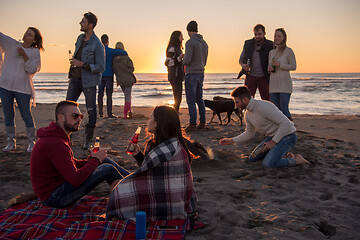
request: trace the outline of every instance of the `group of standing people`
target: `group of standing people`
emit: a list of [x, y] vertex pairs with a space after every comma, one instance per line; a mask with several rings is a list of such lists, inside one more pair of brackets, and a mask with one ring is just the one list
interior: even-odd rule
[[245, 86], [247, 86], [253, 98], [254, 97], [258, 88], [262, 100], [272, 101], [291, 121], [292, 119], [289, 109], [290, 98], [292, 91], [292, 82], [290, 74], [290, 70], [296, 70], [296, 61], [295, 56], [291, 48], [286, 46], [287, 36], [285, 31], [282, 27], [275, 30], [274, 38], [274, 42], [266, 39], [265, 34], [266, 34], [264, 25], [258, 24], [253, 28], [254, 38], [246, 40], [240, 57], [239, 62], [245, 72], [247, 72], [245, 80]]
[[101, 37], [101, 41], [105, 48], [105, 53], [106, 65], [105, 70], [102, 75], [101, 83], [98, 90], [98, 109], [100, 117], [104, 117], [103, 104], [104, 91], [106, 91], [107, 103], [107, 112], [108, 118], [117, 118], [117, 116], [113, 114], [112, 109], [112, 97], [114, 81], [114, 72], [116, 77], [117, 86], [120, 86], [125, 96], [125, 100], [123, 114], [123, 118], [132, 118], [131, 101], [131, 95], [132, 87], [136, 82], [136, 78], [134, 74], [134, 66], [132, 61], [128, 55], [125, 50], [124, 44], [121, 42], [117, 42], [114, 49], [109, 47], [109, 39], [108, 35], [104, 34]]
[[[254, 38], [245, 41], [239, 62], [243, 69], [246, 73], [245, 84], [251, 92], [252, 97], [254, 97], [258, 88], [260, 95], [263, 100], [272, 101], [291, 121], [292, 119], [289, 109], [289, 103], [292, 90], [292, 82], [289, 70], [296, 70], [296, 61], [295, 56], [291, 48], [286, 46], [287, 36], [285, 30], [281, 28], [276, 29], [273, 42], [265, 38], [265, 27], [259, 23], [253, 28]], [[185, 55], [182, 50], [183, 34], [179, 31], [174, 31], [171, 35], [166, 51], [166, 59], [165, 64], [168, 69], [168, 79], [173, 89], [174, 101], [174, 108], [178, 111], [181, 103], [183, 82], [185, 77], [185, 91], [190, 119], [185, 131], [192, 131], [206, 128], [205, 123], [205, 107], [203, 99], [203, 92], [204, 70], [206, 64], [208, 52], [208, 47], [202, 36], [198, 33], [198, 24], [194, 21], [190, 21], [187, 27], [188, 34], [190, 38], [186, 43], [186, 50]], [[198, 107], [200, 118], [197, 126], [197, 118], [196, 103]]]
[[[168, 79], [173, 89], [174, 97], [174, 107], [178, 112], [182, 97], [182, 83], [185, 75], [185, 85], [186, 101], [188, 106], [189, 116], [189, 125], [184, 129], [187, 131], [192, 131], [204, 129], [206, 128], [206, 119], [205, 115], [206, 111], [203, 99], [203, 92], [204, 72], [208, 55], [208, 46], [201, 34], [198, 34], [198, 25], [196, 21], [190, 21], [187, 26], [187, 31], [190, 38], [185, 45], [186, 50], [185, 55], [182, 51], [183, 34], [179, 31], [174, 31], [171, 36], [169, 42], [166, 52], [166, 59], [165, 64], [168, 69]], [[200, 118], [199, 124], [197, 126], [197, 114], [196, 105], [198, 106]]]

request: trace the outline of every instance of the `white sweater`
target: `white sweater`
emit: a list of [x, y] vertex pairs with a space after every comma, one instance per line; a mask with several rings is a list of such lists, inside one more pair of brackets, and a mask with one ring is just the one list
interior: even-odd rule
[[269, 53], [269, 66], [270, 66], [273, 58], [280, 62], [280, 67], [276, 67], [276, 71], [270, 75], [269, 92], [272, 93], [292, 93], [293, 88], [292, 85], [292, 80], [290, 74], [290, 70], [296, 70], [296, 61], [294, 53], [291, 48], [287, 47], [286, 47], [280, 56], [276, 56], [276, 49], [271, 50]]
[[[40, 70], [41, 63], [40, 62], [40, 53], [38, 48], [23, 48], [21, 43], [10, 37], [0, 32], [0, 46], [5, 54], [3, 63], [2, 64], [0, 80], [0, 87], [10, 91], [13, 91], [26, 94], [30, 94], [32, 99], [35, 99], [35, 93], [32, 79], [36, 72]], [[24, 58], [18, 55], [17, 50], [18, 47], [22, 47], [29, 58], [25, 63]]]
[[238, 143], [240, 142], [244, 142], [251, 139], [255, 134], [257, 132], [272, 137], [272, 140], [277, 143], [285, 136], [295, 132], [296, 128], [294, 127], [294, 123], [289, 120], [274, 104], [268, 101], [258, 100], [251, 98], [249, 103], [246, 109], [245, 114], [246, 128], [244, 132], [237, 136], [233, 138], [233, 141]]

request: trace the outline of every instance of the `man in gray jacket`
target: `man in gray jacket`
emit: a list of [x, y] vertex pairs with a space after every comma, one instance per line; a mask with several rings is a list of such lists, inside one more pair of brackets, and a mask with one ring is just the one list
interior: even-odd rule
[[[189, 124], [185, 130], [188, 131], [192, 131], [204, 129], [206, 128], [205, 124], [206, 120], [205, 115], [205, 105], [203, 99], [203, 91], [204, 71], [207, 59], [208, 53], [208, 46], [201, 35], [197, 33], [198, 31], [198, 26], [196, 21], [190, 21], [187, 27], [188, 34], [190, 38], [186, 43], [185, 48], [185, 53], [184, 57], [183, 62], [186, 67], [185, 84], [185, 90], [189, 113], [190, 119]], [[200, 122], [198, 126], [196, 126], [197, 114], [195, 102], [198, 105], [200, 118]]]

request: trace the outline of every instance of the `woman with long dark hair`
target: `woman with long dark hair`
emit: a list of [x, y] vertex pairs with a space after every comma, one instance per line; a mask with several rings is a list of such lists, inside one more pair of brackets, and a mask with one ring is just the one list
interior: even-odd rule
[[166, 220], [178, 218], [186, 219], [189, 213], [195, 212], [196, 195], [192, 180], [192, 174], [190, 166], [190, 155], [181, 132], [180, 122], [178, 114], [176, 110], [167, 106], [159, 106], [154, 109], [149, 120], [147, 132], [153, 134], [153, 138], [148, 141], [146, 145], [144, 155], [137, 146], [134, 156], [140, 167], [139, 169], [122, 180], [114, 187], [109, 197], [107, 209], [107, 218], [130, 219], [134, 219], [137, 211], [145, 211], [147, 215], [147, 221]]
[[2, 66], [2, 70], [0, 78], [0, 93], [5, 120], [5, 127], [8, 140], [7, 146], [2, 150], [7, 152], [16, 149], [15, 130], [15, 111], [14, 100], [16, 99], [20, 113], [25, 123], [27, 135], [29, 140], [29, 144], [27, 148], [27, 152], [31, 152], [35, 142], [35, 126], [31, 111], [30, 101], [32, 100], [35, 107], [35, 92], [32, 79], [36, 72], [40, 71], [41, 62], [40, 57], [40, 50], [44, 50], [42, 36], [39, 30], [33, 27], [29, 27], [25, 33], [21, 42], [18, 41], [0, 32], [0, 46], [5, 53], [4, 61]]
[[174, 108], [179, 112], [180, 105], [182, 100], [182, 83], [184, 79], [184, 67], [182, 62], [184, 55], [182, 51], [183, 47], [182, 45], [183, 37], [182, 33], [179, 31], [174, 31], [171, 35], [166, 51], [166, 59], [165, 64], [168, 70], [168, 80], [172, 86], [174, 98]]
[[275, 30], [274, 39], [275, 49], [271, 50], [269, 54], [269, 63], [268, 70], [270, 74], [270, 78], [269, 89], [271, 102], [273, 102], [291, 121], [292, 119], [289, 108], [290, 97], [293, 89], [292, 84], [292, 80], [290, 74], [290, 70], [296, 70], [296, 61], [294, 53], [291, 48], [287, 47], [286, 43], [287, 41], [287, 36], [285, 31], [282, 27]]

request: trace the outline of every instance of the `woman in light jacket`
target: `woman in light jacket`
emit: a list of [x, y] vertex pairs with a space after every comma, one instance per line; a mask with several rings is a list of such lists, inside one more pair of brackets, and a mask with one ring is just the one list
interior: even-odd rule
[[275, 29], [274, 41], [275, 49], [271, 50], [269, 54], [269, 63], [268, 70], [270, 74], [271, 72], [270, 79], [269, 89], [271, 101], [292, 121], [292, 118], [289, 109], [289, 103], [291, 94], [293, 89], [292, 84], [292, 80], [290, 74], [290, 70], [296, 70], [296, 61], [294, 53], [291, 48], [286, 46], [287, 36], [285, 31], [283, 28]]
[[25, 123], [27, 135], [29, 140], [29, 144], [27, 148], [27, 152], [31, 152], [35, 142], [35, 126], [31, 111], [30, 101], [32, 100], [35, 107], [35, 94], [33, 82], [33, 77], [40, 69], [41, 65], [40, 54], [40, 50], [44, 50], [42, 36], [39, 30], [33, 27], [29, 27], [22, 38], [23, 42], [20, 42], [0, 32], [0, 46], [3, 50], [5, 54], [0, 80], [0, 93], [5, 120], [5, 127], [8, 140], [7, 146], [2, 150], [7, 152], [16, 149], [15, 130], [15, 110], [14, 99], [16, 99], [20, 113]]
[[[132, 118], [131, 101], [131, 95], [132, 87], [136, 82], [136, 78], [134, 74], [133, 75], [134, 70], [134, 66], [132, 61], [128, 55], [124, 56], [117, 56], [113, 58], [113, 63], [112, 67], [116, 77], [117, 86], [121, 85], [120, 86], [125, 96], [125, 99], [123, 115], [124, 118]], [[122, 42], [117, 42], [115, 48], [125, 50]]]

